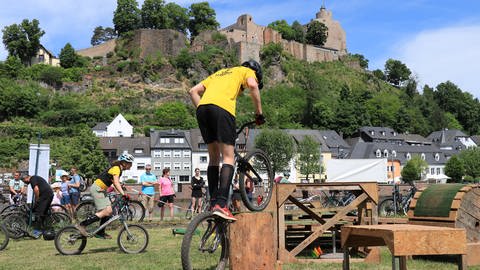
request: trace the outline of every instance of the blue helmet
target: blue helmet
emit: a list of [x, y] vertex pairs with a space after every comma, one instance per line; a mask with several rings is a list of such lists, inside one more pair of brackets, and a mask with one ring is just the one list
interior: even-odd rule
[[123, 161], [131, 163], [135, 160], [134, 159], [133, 155], [132, 155], [128, 153], [123, 153], [123, 154], [119, 156], [118, 160], [121, 161]]

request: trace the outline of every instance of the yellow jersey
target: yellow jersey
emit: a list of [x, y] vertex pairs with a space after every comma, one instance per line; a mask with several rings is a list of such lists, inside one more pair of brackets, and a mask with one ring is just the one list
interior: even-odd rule
[[247, 78], [253, 78], [257, 80], [255, 73], [252, 69], [242, 66], [237, 67], [222, 69], [211, 75], [201, 82], [201, 83], [206, 89], [198, 105], [198, 106], [202, 105], [213, 104], [218, 106], [224, 109], [234, 116], [236, 111], [236, 100], [242, 88], [248, 88], [247, 83]]

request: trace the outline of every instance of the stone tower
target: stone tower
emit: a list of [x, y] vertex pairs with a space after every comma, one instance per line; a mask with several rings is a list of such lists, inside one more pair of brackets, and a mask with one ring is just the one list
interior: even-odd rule
[[336, 50], [341, 54], [345, 54], [347, 49], [346, 44], [346, 34], [342, 27], [341, 27], [340, 23], [332, 18], [332, 12], [327, 10], [323, 3], [320, 11], [316, 14], [316, 18], [312, 20], [318, 21], [326, 25], [328, 29], [328, 37], [324, 47]]

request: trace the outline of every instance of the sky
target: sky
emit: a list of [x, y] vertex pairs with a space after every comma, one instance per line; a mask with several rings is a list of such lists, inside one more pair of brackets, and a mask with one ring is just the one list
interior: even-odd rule
[[[480, 0], [410, 0], [406, 1], [394, 0], [266, 0], [259, 1], [247, 0], [238, 1], [226, 0], [210, 0], [210, 5], [216, 12], [217, 18], [222, 28], [235, 23], [238, 16], [246, 13], [252, 15], [255, 23], [265, 26], [274, 21], [284, 19], [290, 24], [296, 20], [304, 25], [314, 18], [324, 2], [327, 9], [332, 11], [334, 20], [338, 21], [346, 32], [348, 52], [362, 54], [369, 60], [369, 70], [384, 69], [384, 64], [389, 58], [402, 61], [409, 68], [420, 83], [420, 88], [425, 84], [434, 87], [443, 82], [450, 81], [456, 84], [462, 91], [471, 93], [475, 97], [480, 98]], [[39, 19], [41, 28], [46, 32], [40, 42], [57, 56], [68, 41], [76, 49], [89, 48], [93, 30], [97, 26], [112, 27], [113, 12], [116, 7], [116, 0], [1, 0], [2, 6], [0, 10], [0, 28], [16, 23], [20, 23], [23, 19]], [[202, 1], [179, 0], [174, 2], [187, 8], [193, 3]], [[6, 59], [7, 53], [2, 43], [0, 47], [0, 61]], [[141, 8], [143, 0], [138, 1]]]

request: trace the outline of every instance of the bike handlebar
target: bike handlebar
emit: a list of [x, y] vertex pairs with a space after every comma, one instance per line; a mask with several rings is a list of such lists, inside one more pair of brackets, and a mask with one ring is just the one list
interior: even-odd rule
[[241, 134], [241, 133], [245, 128], [256, 124], [256, 121], [253, 121], [245, 123], [238, 129], [237, 134], [237, 135]]

